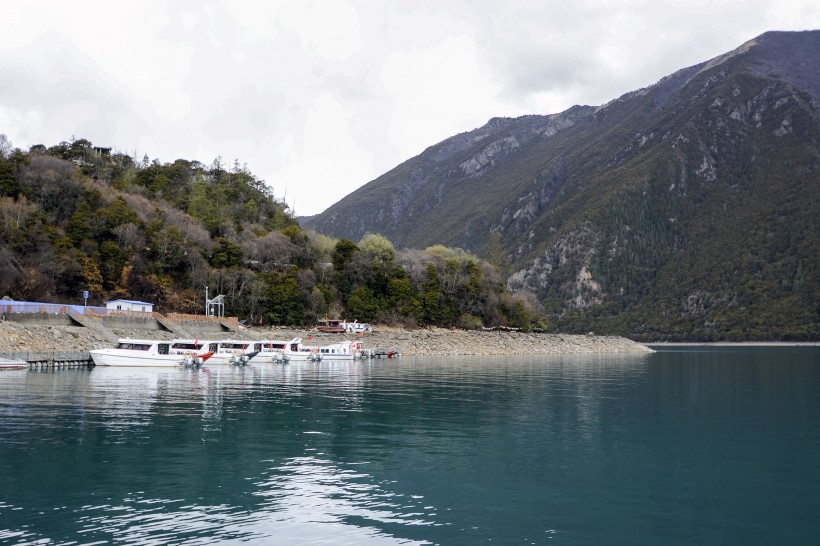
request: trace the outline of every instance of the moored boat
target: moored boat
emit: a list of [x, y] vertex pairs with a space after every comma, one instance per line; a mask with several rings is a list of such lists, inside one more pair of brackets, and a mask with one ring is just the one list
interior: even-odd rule
[[362, 357], [363, 349], [361, 341], [348, 341], [350, 340], [337, 343], [326, 345], [319, 347], [319, 351], [322, 361], [345, 361], [357, 359]]
[[[257, 355], [257, 351], [254, 347], [254, 341], [244, 340], [223, 340], [213, 341], [208, 341], [202, 342], [202, 347], [209, 352], [213, 353], [209, 360], [209, 364], [222, 364], [245, 365]], [[174, 340], [182, 346], [193, 341], [191, 340]], [[199, 340], [193, 340], [194, 344], [198, 344]]]
[[289, 341], [285, 340], [266, 340], [258, 341], [253, 343], [253, 348], [257, 353], [254, 361], [261, 363], [273, 363], [286, 362], [290, 360], [289, 356], [285, 354], [288, 346], [294, 343], [299, 344], [299, 338], [295, 338]]
[[196, 365], [200, 359], [204, 362], [208, 357], [207, 352], [198, 354], [176, 354], [171, 351], [171, 342], [146, 339], [130, 339], [126, 338], [118, 340], [116, 347], [94, 349], [89, 352], [95, 366], [153, 367], [170, 367], [188, 365]]
[[194, 364], [201, 365], [213, 355], [213, 352], [208, 349], [209, 342], [205, 340], [203, 341], [197, 340], [175, 339], [171, 341], [170, 353], [183, 355], [192, 360]]
[[345, 324], [344, 320], [333, 319], [329, 319], [325, 318], [325, 319], [318, 321], [316, 328], [319, 332], [326, 333], [343, 333], [346, 331]]
[[368, 333], [372, 332], [372, 326], [367, 323], [360, 323], [355, 320], [352, 323], [348, 322], [342, 322], [346, 333]]
[[318, 346], [308, 346], [302, 345], [302, 338], [295, 338], [289, 341], [283, 353], [290, 361], [320, 361], [322, 357]]
[[359, 323], [356, 319], [352, 322], [347, 322], [346, 320], [332, 319], [324, 318], [326, 319], [319, 320], [316, 327], [316, 330], [323, 333], [357, 333], [372, 332], [372, 326], [367, 323]]
[[8, 359], [0, 357], [0, 370], [8, 370], [23, 369], [28, 368], [28, 362], [22, 360], [16, 359]]

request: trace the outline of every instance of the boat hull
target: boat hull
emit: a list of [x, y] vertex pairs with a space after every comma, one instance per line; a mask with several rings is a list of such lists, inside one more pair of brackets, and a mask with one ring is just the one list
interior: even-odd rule
[[354, 355], [350, 354], [345, 355], [331, 354], [322, 354], [321, 357], [322, 362], [329, 362], [348, 361], [352, 361], [358, 358]]
[[[211, 357], [207, 362], [208, 365], [245, 365], [250, 362], [251, 358], [249, 358], [245, 361], [239, 360], [242, 355], [232, 356], [222, 356], [224, 355], [216, 356]], [[254, 358], [254, 364], [256, 361]]]
[[89, 352], [96, 366], [148, 367], [177, 367], [182, 366], [185, 362], [185, 357], [182, 355], [136, 355], [127, 353], [117, 349], [96, 349]]
[[288, 362], [289, 358], [280, 351], [278, 352], [272, 351], [264, 351], [257, 354], [254, 358], [254, 363], [267, 364]]
[[10, 359], [0, 358], [0, 370], [9, 370], [24, 369], [28, 368], [28, 362], [22, 360], [14, 359]]
[[321, 355], [316, 352], [300, 352], [286, 352], [285, 355], [290, 362], [294, 362], [321, 361]]

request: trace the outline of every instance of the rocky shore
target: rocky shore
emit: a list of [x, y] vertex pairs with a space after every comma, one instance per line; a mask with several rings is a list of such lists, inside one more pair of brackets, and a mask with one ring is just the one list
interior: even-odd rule
[[[618, 336], [573, 335], [494, 331], [472, 331], [431, 328], [408, 330], [389, 327], [376, 327], [374, 332], [362, 334], [365, 348], [395, 350], [404, 355], [468, 355], [622, 353], [643, 353], [653, 351], [645, 345]], [[101, 345], [112, 345], [106, 338], [88, 328], [78, 326], [56, 325], [52, 326], [23, 324], [12, 321], [0, 321], [0, 352], [85, 351]], [[275, 339], [286, 340], [301, 336], [305, 344], [321, 345], [356, 337], [352, 334], [323, 334], [308, 330], [254, 328], [247, 333], [258, 339]], [[112, 329], [117, 337], [172, 339], [176, 336], [166, 331], [124, 330]], [[199, 339], [244, 339], [241, 334], [228, 332], [220, 335], [201, 333]]]
[[[653, 351], [644, 345], [619, 336], [573, 335], [496, 331], [478, 331], [456, 330], [436, 328], [409, 330], [379, 328], [372, 333], [364, 334], [365, 347], [395, 349], [405, 355], [464, 355], [557, 354], [601, 353], [641, 353]], [[346, 336], [330, 335], [327, 339], [344, 339]], [[323, 339], [315, 334], [310, 334], [314, 340]], [[302, 332], [301, 337], [307, 337]]]

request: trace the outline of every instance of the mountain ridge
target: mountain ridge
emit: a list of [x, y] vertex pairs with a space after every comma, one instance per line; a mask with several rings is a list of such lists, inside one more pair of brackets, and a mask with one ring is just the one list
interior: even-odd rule
[[[619, 334], [684, 339], [717, 337], [747, 339], [818, 336], [818, 302], [816, 199], [820, 168], [820, 31], [764, 33], [724, 55], [674, 72], [650, 86], [623, 95], [601, 106], [575, 106], [559, 114], [490, 119], [484, 126], [446, 139], [357, 190], [308, 222], [311, 229], [354, 240], [367, 232], [380, 233], [399, 246], [425, 247], [437, 243], [464, 248], [508, 267], [508, 286], [534, 295], [556, 322], [572, 330], [595, 328]], [[754, 259], [726, 246], [730, 243], [754, 250]], [[730, 219], [747, 232], [741, 238], [732, 233]], [[742, 283], [739, 289], [727, 281], [734, 273]], [[769, 313], [763, 302], [778, 302]], [[772, 319], [759, 322], [754, 312]], [[712, 238], [722, 242], [713, 249]]]

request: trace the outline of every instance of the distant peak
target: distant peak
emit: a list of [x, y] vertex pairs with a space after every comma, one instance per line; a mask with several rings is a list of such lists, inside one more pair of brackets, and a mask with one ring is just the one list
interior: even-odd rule
[[718, 56], [705, 63], [705, 65], [701, 68], [700, 72], [704, 72], [722, 64], [735, 57], [743, 54], [749, 51], [754, 46], [758, 45], [760, 37], [756, 37], [746, 42], [737, 48], [727, 53]]
[[511, 122], [513, 118], [507, 117], [493, 117], [486, 123], [484, 127], [489, 129], [493, 129], [505, 126]]

